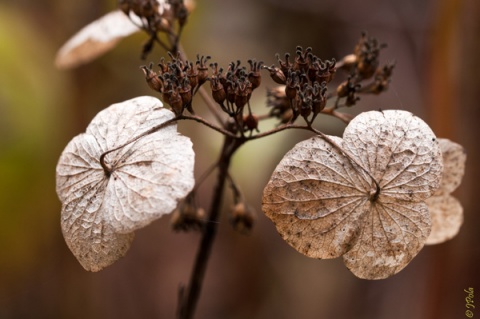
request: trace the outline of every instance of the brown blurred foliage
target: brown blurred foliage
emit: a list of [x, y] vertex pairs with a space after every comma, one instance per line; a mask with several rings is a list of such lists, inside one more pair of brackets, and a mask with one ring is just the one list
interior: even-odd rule
[[[465, 222], [458, 236], [445, 244], [427, 247], [399, 274], [383, 281], [366, 281], [355, 278], [343, 265], [342, 260], [322, 261], [306, 258], [285, 244], [260, 209], [261, 192], [276, 164], [286, 151], [307, 135], [291, 132], [246, 144], [234, 160], [232, 174], [246, 193], [247, 200], [259, 212], [250, 237], [239, 234], [230, 228], [228, 216], [223, 216], [198, 309], [197, 318], [445, 318], [462, 317], [465, 311], [464, 288], [473, 287], [479, 292], [480, 247], [478, 231], [480, 220], [474, 185], [480, 180], [478, 138], [480, 63], [480, 3], [474, 0], [386, 1], [371, 0], [361, 1], [266, 0], [260, 1], [200, 0], [184, 32], [183, 43], [189, 55], [207, 54], [223, 65], [235, 60], [253, 58], [273, 64], [275, 53], [293, 52], [296, 45], [311, 46], [317, 56], [327, 59], [349, 54], [363, 29], [389, 46], [382, 52], [384, 61], [396, 60], [397, 65], [390, 91], [379, 97], [365, 98], [350, 111], [355, 114], [365, 110], [396, 108], [409, 110], [426, 120], [437, 134], [462, 144], [468, 151], [467, 170], [463, 183], [455, 193], [465, 208]], [[187, 282], [199, 239], [198, 233], [176, 234], [170, 230], [167, 217], [138, 232], [132, 248], [125, 258], [100, 273], [85, 272], [65, 245], [59, 227], [60, 204], [55, 195], [55, 165], [61, 150], [72, 137], [82, 131], [97, 112], [110, 104], [141, 95], [153, 94], [145, 84], [139, 66], [145, 63], [139, 59], [145, 36], [138, 34], [122, 41], [116, 49], [90, 64], [71, 71], [58, 71], [52, 66], [56, 50], [81, 27], [114, 8], [116, 1], [0, 1], [0, 295], [0, 318], [174, 318], [179, 284]], [[192, 137], [197, 156], [196, 176], [200, 175], [216, 158], [221, 137], [200, 126], [182, 123], [179, 130]], [[340, 134], [344, 126], [332, 118], [320, 120], [326, 134]], [[199, 204], [208, 207], [211, 180], [201, 188]], [[253, 109], [262, 110], [266, 97], [256, 96]], [[157, 49], [148, 59], [157, 62], [164, 53]], [[195, 109], [204, 110], [199, 100]], [[232, 203], [225, 202], [226, 212]]]

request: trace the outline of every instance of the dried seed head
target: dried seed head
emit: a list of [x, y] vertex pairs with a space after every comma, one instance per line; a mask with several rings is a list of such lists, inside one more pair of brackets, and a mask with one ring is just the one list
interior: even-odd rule
[[273, 81], [279, 84], [286, 84], [286, 77], [284, 72], [278, 68], [273, 65], [270, 67], [268, 67], [264, 66], [263, 68], [268, 70]]
[[148, 67], [146, 66], [142, 66], [141, 68], [145, 74], [145, 78], [147, 83], [151, 89], [158, 92], [162, 92], [163, 88], [163, 83], [156, 73], [152, 70], [153, 64], [151, 63]]
[[258, 62], [254, 60], [247, 60], [250, 65], [250, 71], [248, 75], [248, 78], [252, 85], [252, 90], [253, 90], [260, 86], [261, 82], [261, 77], [260, 70], [262, 69], [263, 63], [262, 61]]
[[209, 56], [202, 56], [200, 57], [197, 53], [197, 61], [196, 61], [198, 76], [198, 85], [199, 87], [204, 84], [208, 77], [208, 67], [207, 62], [212, 58]]
[[239, 232], [243, 234], [249, 234], [254, 226], [255, 218], [255, 214], [252, 208], [248, 205], [243, 202], [238, 203], [232, 208], [231, 213], [230, 221], [234, 229]]
[[257, 116], [253, 114], [248, 114], [243, 117], [244, 128], [245, 130], [250, 131], [256, 130], [258, 133], [258, 123], [259, 121]]

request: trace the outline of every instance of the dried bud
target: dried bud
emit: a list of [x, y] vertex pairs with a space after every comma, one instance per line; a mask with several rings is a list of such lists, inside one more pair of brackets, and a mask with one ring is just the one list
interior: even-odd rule
[[299, 107], [298, 107], [300, 115], [304, 118], [306, 122], [309, 122], [308, 118], [312, 111], [312, 100], [311, 96], [307, 95], [302, 92], [299, 92], [299, 98], [297, 99]]
[[197, 86], [198, 82], [198, 73], [194, 66], [192, 62], [190, 62], [187, 64], [186, 71], [186, 75], [192, 88], [194, 88]]
[[192, 88], [189, 82], [188, 78], [184, 78], [182, 86], [179, 89], [179, 93], [182, 99], [183, 106], [192, 114], [194, 114], [194, 112], [191, 105], [193, 96], [192, 93]]
[[176, 91], [173, 91], [170, 96], [168, 100], [168, 103], [171, 107], [174, 112], [177, 116], [182, 114], [184, 109], [184, 106], [181, 95]]
[[259, 121], [257, 116], [253, 114], [250, 113], [250, 114], [245, 115], [243, 119], [244, 127], [246, 130], [251, 131], [256, 130], [258, 133], [258, 123]]
[[222, 84], [217, 76], [212, 76], [210, 80], [211, 88], [212, 92], [212, 96], [216, 103], [217, 103], [223, 107], [223, 104], [227, 96], [227, 95]]
[[274, 81], [279, 84], [285, 84], [286, 82], [286, 77], [284, 73], [278, 68], [273, 65], [270, 67], [268, 67], [264, 66], [263, 68], [268, 70], [273, 81]]
[[379, 64], [379, 56], [380, 50], [387, 46], [384, 44], [379, 44], [377, 39], [369, 36], [364, 32], [361, 37], [354, 50], [356, 57], [357, 62], [356, 66], [358, 74], [364, 79], [367, 79], [373, 76]]
[[387, 90], [389, 85], [395, 64], [391, 63], [386, 65], [382, 68], [378, 68], [375, 73], [375, 77], [374, 82], [364, 88], [362, 88], [362, 92], [368, 93], [379, 94]]
[[198, 75], [198, 86], [200, 86], [204, 84], [208, 77], [208, 68], [207, 63], [210, 58], [210, 56], [201, 56], [197, 55], [197, 62], [196, 60]]
[[312, 50], [311, 46], [304, 50], [301, 46], [297, 46], [296, 51], [296, 56], [293, 68], [295, 70], [300, 70], [304, 72], [307, 72], [309, 67], [309, 59], [308, 57]]
[[247, 60], [250, 65], [251, 69], [249, 75], [248, 73], [248, 78], [252, 85], [252, 90], [260, 86], [261, 82], [261, 76], [260, 71], [262, 67], [263, 63], [264, 62], [257, 62], [254, 60]]
[[152, 70], [153, 65], [152, 63], [148, 66], [150, 67], [143, 66], [141, 67], [145, 75], [145, 78], [148, 85], [151, 89], [158, 92], [162, 92], [163, 86], [163, 84], [161, 80], [156, 73]]
[[176, 209], [173, 213], [170, 221], [172, 228], [176, 231], [201, 230], [204, 225], [205, 216], [205, 212], [203, 208], [196, 208], [190, 205], [185, 205], [182, 207]]
[[327, 100], [326, 95], [327, 89], [326, 84], [327, 83], [323, 82], [319, 86], [318, 82], [314, 82], [314, 98], [312, 102], [312, 110], [314, 114], [312, 120], [325, 108]]
[[239, 232], [243, 234], [249, 234], [253, 227], [255, 220], [255, 216], [254, 212], [249, 205], [242, 202], [240, 202], [232, 208], [230, 221], [234, 229]]
[[[281, 71], [285, 74], [287, 74], [290, 69], [291, 71], [293, 67], [290, 63], [289, 59], [290, 55], [289, 53], [285, 53], [285, 61], [282, 61], [280, 58], [279, 54], [276, 55], [278, 62], [280, 66]], [[283, 83], [278, 83], [281, 84], [285, 84]]]
[[346, 97], [346, 100], [345, 105], [348, 106], [353, 106], [359, 99], [360, 98], [356, 96], [356, 94], [360, 89], [361, 88], [360, 84], [355, 84], [352, 80], [352, 78], [349, 78], [348, 80], [340, 84], [337, 88], [337, 94], [338, 98], [341, 98]]
[[234, 102], [237, 108], [240, 110], [248, 103], [251, 93], [251, 83], [245, 78], [243, 78], [238, 81], [237, 82], [235, 86], [235, 97]]
[[296, 72], [289, 71], [286, 83], [285, 90], [285, 94], [287, 98], [291, 100], [295, 99], [299, 85], [298, 80], [298, 76]]
[[175, 211], [174, 210], [170, 223], [171, 221], [172, 228], [177, 231], [181, 231], [198, 230], [203, 228], [205, 219], [205, 210], [196, 206], [194, 198], [195, 194], [192, 192], [187, 195], [183, 202], [180, 203]]

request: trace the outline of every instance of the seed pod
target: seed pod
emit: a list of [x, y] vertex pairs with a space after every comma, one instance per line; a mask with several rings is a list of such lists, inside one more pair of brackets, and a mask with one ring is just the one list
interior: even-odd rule
[[208, 67], [206, 63], [210, 58], [210, 56], [203, 57], [205, 56], [199, 57], [197, 54], [197, 62], [196, 60], [198, 75], [198, 86], [200, 86], [204, 84], [208, 77]]
[[252, 85], [252, 90], [260, 86], [261, 82], [261, 76], [260, 72], [259, 72], [263, 64], [263, 62], [257, 62], [252, 60], [248, 60], [248, 64], [249, 63], [251, 67], [251, 71], [248, 75], [248, 79]]
[[232, 208], [230, 221], [234, 229], [239, 232], [243, 234], [249, 234], [253, 227], [255, 221], [255, 217], [254, 212], [251, 207], [242, 202], [240, 202]]
[[144, 66], [141, 67], [145, 75], [145, 78], [148, 85], [151, 89], [158, 92], [162, 92], [163, 86], [163, 84], [161, 80], [156, 73], [152, 71], [152, 64], [150, 64], [148, 68]]
[[258, 118], [256, 115], [252, 114], [248, 114], [244, 116], [243, 121], [245, 127], [248, 131], [252, 131], [254, 130], [258, 131]]
[[183, 82], [183, 85], [179, 88], [179, 92], [182, 99], [183, 106], [192, 114], [194, 114], [191, 103], [193, 98], [192, 93], [192, 88], [187, 78], [185, 78]]
[[227, 95], [223, 86], [217, 76], [213, 76], [210, 80], [211, 88], [212, 92], [212, 96], [216, 103], [220, 104], [222, 107]]
[[184, 106], [181, 95], [176, 91], [173, 91], [168, 101], [168, 103], [171, 107], [174, 112], [177, 116], [182, 114], [183, 112]]
[[285, 74], [278, 68], [273, 65], [270, 67], [262, 67], [270, 72], [270, 75], [273, 80], [274, 81], [279, 84], [286, 84], [286, 79], [287, 81]]
[[292, 72], [289, 71], [289, 75], [287, 79], [287, 82], [285, 88], [285, 94], [288, 99], [292, 100], [296, 98], [298, 87], [298, 79], [296, 73]]

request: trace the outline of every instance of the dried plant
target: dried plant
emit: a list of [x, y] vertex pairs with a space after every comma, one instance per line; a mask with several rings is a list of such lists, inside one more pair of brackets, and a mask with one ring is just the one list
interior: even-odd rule
[[[283, 157], [264, 190], [262, 210], [270, 218], [285, 241], [306, 256], [321, 259], [343, 257], [346, 266], [359, 278], [382, 279], [396, 274], [408, 264], [426, 244], [440, 243], [451, 238], [457, 233], [462, 221], [462, 206], [449, 194], [460, 184], [466, 159], [464, 149], [459, 145], [437, 137], [423, 120], [408, 112], [398, 110], [370, 111], [354, 116], [341, 112], [341, 108], [355, 106], [363, 94], [380, 94], [388, 89], [395, 63], [380, 64], [380, 53], [387, 46], [363, 32], [352, 53], [339, 60], [319, 58], [308, 48], [297, 47], [294, 55], [277, 56], [277, 63], [270, 66], [250, 58], [245, 65], [238, 61], [222, 66], [212, 61], [212, 57], [199, 55], [192, 61], [188, 60], [180, 45], [180, 38], [194, 3], [176, 0], [120, 0], [118, 9], [81, 30], [59, 51], [56, 62], [59, 67], [68, 68], [87, 62], [111, 48], [122, 37], [142, 29], [149, 37], [140, 53], [144, 59], [157, 44], [167, 51], [168, 58], [141, 67], [147, 84], [169, 108], [153, 97], [139, 97], [110, 106], [98, 114], [83, 133], [73, 139], [64, 150], [57, 166], [57, 192], [62, 204], [62, 228], [66, 243], [86, 270], [98, 271], [114, 262], [128, 251], [134, 231], [167, 214], [172, 213], [172, 228], [178, 231], [200, 230], [202, 237], [189, 283], [180, 289], [178, 318], [193, 318], [210, 252], [216, 235], [225, 187], [232, 191], [233, 201], [230, 219], [234, 228], [243, 233], [250, 233], [255, 222], [251, 207], [230, 173], [230, 163], [237, 150], [247, 142], [288, 130], [307, 130], [314, 136], [299, 143]], [[193, 177], [194, 154], [189, 139], [175, 132], [178, 121], [196, 122], [224, 135], [222, 150], [215, 164], [196, 183]], [[265, 74], [271, 77], [279, 86], [269, 90], [265, 114], [254, 114], [250, 104], [252, 94], [259, 87]], [[204, 178], [216, 169], [217, 178], [208, 210], [197, 206], [195, 195]], [[338, 119], [347, 124], [342, 138], [328, 135], [315, 128], [315, 120], [324, 114]], [[214, 123], [207, 120], [195, 108], [195, 95], [200, 95], [216, 119]], [[274, 118], [278, 122], [268, 130], [260, 131], [259, 122]], [[343, 78], [340, 84], [331, 89], [333, 77]]]

